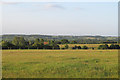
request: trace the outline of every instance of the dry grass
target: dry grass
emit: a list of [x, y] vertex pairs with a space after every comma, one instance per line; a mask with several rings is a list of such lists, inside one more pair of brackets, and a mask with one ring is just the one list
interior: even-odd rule
[[3, 72], [3, 78], [114, 78], [118, 77], [117, 73], [118, 69], [118, 51], [116, 50], [4, 50], [2, 51], [3, 55], [2, 57], [3, 63], [3, 68], [2, 66]]
[[[68, 44], [69, 48], [76, 46], [74, 45], [78, 46], [82, 46], [80, 47], [86, 46], [90, 48], [90, 50], [93, 46], [96, 50], [99, 46], [100, 45], [105, 45], [103, 44]], [[65, 44], [61, 44], [58, 46], [62, 47], [65, 47]], [[107, 44], [110, 46], [112, 44]]]

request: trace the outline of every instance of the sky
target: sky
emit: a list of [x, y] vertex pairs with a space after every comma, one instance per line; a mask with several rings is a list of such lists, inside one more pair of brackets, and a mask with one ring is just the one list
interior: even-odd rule
[[2, 6], [2, 34], [32, 34], [51, 35], [73, 35], [77, 36], [86, 35], [96, 35], [113, 36], [117, 36], [118, 34], [118, 6], [117, 2], [8, 2], [4, 2]]

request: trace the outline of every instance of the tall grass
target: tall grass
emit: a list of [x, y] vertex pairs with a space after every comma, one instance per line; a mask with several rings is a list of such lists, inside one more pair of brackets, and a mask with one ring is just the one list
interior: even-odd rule
[[2, 55], [3, 53], [2, 60], [3, 61], [2, 72], [3, 78], [117, 78], [118, 76], [118, 51], [116, 50], [3, 50]]

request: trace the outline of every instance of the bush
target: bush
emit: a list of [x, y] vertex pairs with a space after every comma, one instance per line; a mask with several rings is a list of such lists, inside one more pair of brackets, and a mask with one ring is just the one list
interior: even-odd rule
[[88, 49], [88, 47], [87, 46], [83, 46], [82, 49]]
[[60, 46], [56, 44], [55, 43], [52, 47], [54, 48], [52, 49], [60, 49]]
[[78, 46], [75, 45], [75, 49], [78, 49]]
[[72, 47], [72, 49], [77, 49], [74, 47]]
[[112, 49], [120, 49], [120, 46], [118, 45], [111, 44], [109, 48]]
[[81, 49], [81, 46], [78, 46], [78, 49]]
[[72, 46], [72, 49], [81, 49], [81, 46], [76, 46], [76, 44], [73, 48]]
[[51, 46], [47, 44], [45, 46], [44, 44], [44, 49], [52, 49], [52, 46]]
[[108, 45], [106, 43], [105, 45], [101, 45], [97, 48], [100, 49], [109, 49]]
[[70, 48], [69, 47], [66, 43], [65, 48], [66, 49]]
[[64, 50], [66, 48], [60, 48]]
[[94, 47], [92, 47], [92, 50], [94, 50]]

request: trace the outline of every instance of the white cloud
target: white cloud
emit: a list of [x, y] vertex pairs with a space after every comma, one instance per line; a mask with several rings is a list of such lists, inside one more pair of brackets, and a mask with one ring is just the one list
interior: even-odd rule
[[17, 4], [23, 3], [21, 2], [8, 2], [0, 1], [0, 4], [4, 5], [8, 5]]
[[64, 9], [64, 7], [60, 5], [54, 4], [45, 4], [44, 7], [47, 8], [55, 8]]

